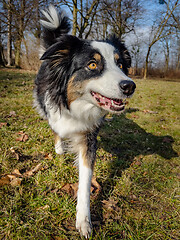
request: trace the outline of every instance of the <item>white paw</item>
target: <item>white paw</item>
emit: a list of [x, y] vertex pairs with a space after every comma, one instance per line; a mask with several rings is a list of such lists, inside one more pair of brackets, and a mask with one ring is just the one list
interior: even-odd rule
[[62, 154], [64, 153], [63, 146], [62, 148], [62, 144], [59, 140], [55, 145], [55, 151], [56, 153], [61, 155]]
[[87, 216], [83, 218], [80, 216], [79, 218], [77, 214], [76, 225], [76, 229], [79, 230], [80, 234], [84, 236], [86, 239], [90, 238], [92, 229], [91, 221], [89, 217], [88, 219], [88, 216]]

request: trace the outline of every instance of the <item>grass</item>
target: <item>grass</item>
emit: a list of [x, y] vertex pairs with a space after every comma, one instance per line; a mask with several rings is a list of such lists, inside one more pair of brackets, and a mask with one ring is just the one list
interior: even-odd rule
[[[120, 116], [114, 116], [112, 120], [106, 121], [101, 130], [98, 139], [97, 162], [95, 168], [95, 175], [97, 180], [102, 187], [101, 191], [96, 197], [92, 196], [91, 203], [91, 210], [94, 229], [91, 239], [107, 239], [154, 240], [179, 239], [180, 220], [178, 207], [180, 194], [179, 189], [179, 148], [180, 130], [179, 122], [180, 110], [179, 106], [180, 98], [180, 83], [174, 82], [165, 82], [156, 80], [136, 80], [137, 90], [133, 98], [129, 100], [126, 112]], [[20, 186], [6, 185], [0, 188], [0, 239], [11, 240], [22, 239], [48, 239], [52, 240], [71, 239], [81, 239], [75, 227], [76, 200], [67, 193], [59, 190], [66, 183], [75, 183], [78, 179], [78, 171], [73, 165], [73, 155], [69, 154], [59, 156], [54, 153], [53, 135], [46, 121], [42, 120], [32, 107], [33, 74], [19, 71], [1, 70], [0, 75], [0, 123], [5, 123], [0, 129], [0, 175], [10, 173], [16, 168], [22, 173], [41, 163], [45, 167], [29, 178], [24, 178]], [[16, 141], [21, 130], [29, 136], [27, 141]], [[12, 147], [18, 155], [18, 159], [12, 151]]]

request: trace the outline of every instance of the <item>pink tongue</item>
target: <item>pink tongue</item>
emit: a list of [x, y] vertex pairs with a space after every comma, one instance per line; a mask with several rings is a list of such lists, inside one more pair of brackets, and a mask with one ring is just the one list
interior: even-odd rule
[[97, 101], [105, 105], [111, 106], [112, 104], [112, 100], [114, 104], [117, 105], [121, 105], [122, 103], [122, 101], [117, 99], [118, 100], [113, 99], [115, 100], [105, 97], [101, 96], [97, 93], [94, 93], [94, 97], [95, 97]]

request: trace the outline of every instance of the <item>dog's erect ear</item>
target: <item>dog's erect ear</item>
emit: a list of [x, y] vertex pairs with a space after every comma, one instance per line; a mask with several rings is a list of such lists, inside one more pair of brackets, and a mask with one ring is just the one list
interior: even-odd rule
[[124, 62], [125, 61], [127, 69], [128, 68], [130, 68], [131, 64], [131, 58], [129, 53], [127, 49], [124, 44], [116, 35], [112, 35], [108, 40], [107, 38], [107, 42], [111, 44], [117, 49], [118, 49], [119, 52], [123, 58]]
[[58, 42], [49, 47], [46, 51], [42, 56], [40, 59], [40, 60], [53, 59], [55, 58], [60, 60], [68, 57], [79, 48], [80, 48], [81, 43], [80, 45], [81, 40], [80, 40], [76, 37], [69, 35], [64, 35], [58, 39]]
[[51, 59], [57, 50], [58, 48], [59, 50], [60, 44], [59, 42], [54, 44], [50, 47], [49, 47], [41, 57], [40, 60], [42, 60]]
[[125, 58], [127, 68], [130, 68], [131, 66], [131, 57], [127, 49], [126, 50], [126, 46], [123, 52], [124, 60]]

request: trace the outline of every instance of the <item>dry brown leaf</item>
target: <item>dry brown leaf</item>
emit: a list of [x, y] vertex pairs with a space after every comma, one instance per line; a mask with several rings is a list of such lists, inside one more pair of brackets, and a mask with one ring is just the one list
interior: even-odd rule
[[14, 170], [11, 174], [7, 174], [1, 177], [0, 180], [0, 186], [9, 185], [14, 186], [18, 186], [20, 185], [22, 180], [24, 179], [22, 178], [30, 177], [37, 172], [41, 170], [44, 170], [48, 168], [46, 167], [41, 166], [41, 164], [40, 162], [37, 166], [30, 170], [25, 172], [24, 174], [21, 174], [19, 170], [17, 169]]
[[52, 154], [50, 153], [46, 153], [44, 156], [45, 159], [52, 160], [53, 158]]
[[22, 178], [14, 178], [10, 183], [11, 186], [15, 187], [16, 186], [20, 186], [21, 184]]
[[50, 208], [50, 206], [49, 205], [45, 205], [45, 206], [40, 207], [36, 209], [37, 211], [40, 210], [45, 210]]
[[59, 189], [67, 193], [73, 197], [74, 198], [78, 197], [77, 196], [78, 186], [78, 181], [77, 183], [73, 183], [71, 184], [67, 183], [63, 185], [64, 186]]
[[137, 119], [139, 118], [139, 116], [134, 114], [132, 114], [131, 117]]
[[31, 176], [38, 171], [42, 169], [42, 165], [41, 167], [42, 163], [39, 163], [37, 166], [30, 170], [25, 172], [23, 175], [25, 177], [30, 177]]
[[0, 186], [8, 185], [15, 186], [19, 186], [21, 184], [22, 178], [19, 177], [19, 175], [13, 174], [9, 174], [2, 176], [0, 180]]
[[143, 163], [139, 160], [133, 162], [132, 161], [131, 166], [141, 166], [142, 164]]
[[103, 205], [106, 210], [104, 214], [103, 213], [103, 218], [105, 219], [109, 219], [107, 220], [111, 221], [115, 219], [119, 219], [121, 214], [122, 214], [122, 209], [117, 206], [118, 201], [115, 201], [111, 199], [107, 200], [104, 200], [102, 201]]
[[[70, 195], [74, 198], [78, 197], [77, 196], [78, 186], [78, 182], [74, 183], [67, 183], [62, 186], [60, 190], [65, 192]], [[92, 192], [95, 198], [100, 191], [101, 191], [101, 187], [97, 181], [95, 177], [93, 177], [92, 180], [91, 187], [90, 192], [91, 190], [91, 194]]]
[[147, 110], [143, 110], [142, 112], [152, 114], [158, 114], [158, 112], [156, 111]]
[[23, 177], [23, 176], [18, 169], [14, 169], [12, 173], [12, 175], [16, 176], [17, 177]]
[[20, 158], [20, 153], [12, 147], [11, 146], [10, 150], [15, 156], [17, 160], [17, 162]]
[[6, 122], [1, 122], [0, 124], [0, 128], [2, 128], [4, 126], [8, 126], [8, 123]]
[[15, 117], [16, 116], [16, 112], [14, 111], [10, 111], [8, 118], [9, 117]]
[[0, 180], [0, 186], [4, 186], [5, 185], [10, 184], [10, 178], [6, 175], [7, 176], [2, 176]]
[[91, 187], [91, 193], [95, 194], [94, 197], [96, 197], [99, 193], [101, 191], [101, 187], [99, 183], [97, 181], [95, 177], [92, 178]]
[[18, 132], [19, 137], [15, 139], [17, 140], [16, 141], [26, 142], [29, 138], [27, 134], [22, 131]]
[[117, 206], [118, 201], [116, 201], [109, 199], [111, 200], [103, 200], [102, 202], [104, 206], [104, 208], [106, 208], [108, 210], [115, 210], [120, 207]]

